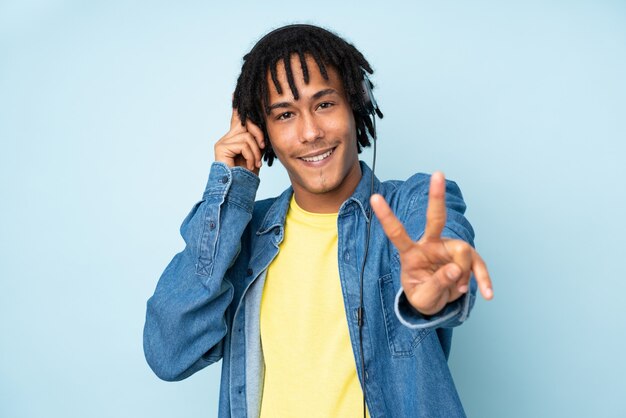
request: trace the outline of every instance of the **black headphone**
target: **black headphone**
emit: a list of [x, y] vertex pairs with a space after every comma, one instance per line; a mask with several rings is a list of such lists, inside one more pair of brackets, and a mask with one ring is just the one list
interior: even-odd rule
[[376, 115], [380, 118], [383, 117], [382, 113], [379, 108], [373, 94], [372, 89], [373, 84], [370, 81], [366, 71], [362, 69], [362, 78], [363, 76], [362, 85], [362, 90], [363, 100], [367, 113], [371, 115], [373, 119]]

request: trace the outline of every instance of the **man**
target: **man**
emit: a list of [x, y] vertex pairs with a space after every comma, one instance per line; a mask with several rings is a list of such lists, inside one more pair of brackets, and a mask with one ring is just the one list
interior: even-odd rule
[[[452, 328], [467, 319], [478, 283], [486, 300], [493, 296], [486, 266], [472, 247], [473, 230], [463, 215], [465, 207], [459, 188], [438, 172], [430, 177], [419, 173], [404, 181], [379, 182], [358, 155], [374, 132], [362, 86], [365, 71], [371, 74], [372, 68], [357, 49], [329, 31], [309, 25], [291, 25], [269, 33], [246, 55], [234, 95], [230, 130], [215, 145], [215, 157], [203, 197], [184, 220], [180, 230], [187, 247], [168, 264], [147, 307], [143, 345], [148, 363], [160, 379], [178, 381], [222, 359], [219, 417], [357, 417], [366, 413], [374, 417], [451, 417], [465, 416], [447, 366]], [[270, 166], [276, 157], [287, 170], [292, 186], [278, 197], [254, 202], [263, 158]]]

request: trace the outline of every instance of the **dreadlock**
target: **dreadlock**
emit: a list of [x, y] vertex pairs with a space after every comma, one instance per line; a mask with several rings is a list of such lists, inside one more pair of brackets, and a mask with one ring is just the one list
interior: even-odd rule
[[[305, 84], [309, 83], [309, 71], [306, 61], [306, 55], [311, 56], [316, 63], [323, 78], [328, 80], [327, 66], [333, 66], [339, 73], [355, 119], [358, 153], [371, 144], [367, 134], [373, 137], [374, 131], [371, 120], [366, 109], [361, 88], [364, 70], [373, 75], [373, 71], [368, 62], [356, 48], [338, 36], [325, 29], [310, 25], [296, 24], [282, 27], [269, 33], [259, 40], [249, 53], [244, 56], [241, 73], [238, 78], [233, 99], [233, 108], [237, 109], [243, 125], [248, 119], [261, 128], [267, 141], [264, 151], [264, 159], [270, 167], [275, 157], [266, 128], [265, 119], [270, 112], [269, 105], [269, 87], [266, 79], [268, 72], [279, 95], [283, 90], [278, 80], [277, 71], [277, 63], [283, 61], [289, 87], [295, 100], [299, 100], [299, 93], [295, 84], [290, 59], [294, 53], [299, 57]], [[378, 113], [381, 118], [383, 113]]]

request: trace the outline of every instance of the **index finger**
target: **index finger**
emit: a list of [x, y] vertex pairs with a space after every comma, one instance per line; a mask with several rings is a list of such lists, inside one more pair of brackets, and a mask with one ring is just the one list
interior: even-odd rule
[[426, 222], [425, 231], [423, 235], [423, 239], [439, 239], [445, 225], [446, 219], [445, 192], [445, 178], [442, 172], [434, 172], [431, 177], [429, 192], [428, 204], [426, 216]]
[[383, 197], [379, 194], [373, 194], [370, 199], [370, 203], [376, 215], [379, 220], [384, 231], [389, 240], [395, 245], [399, 252], [403, 252], [409, 249], [414, 244], [401, 222], [393, 213], [393, 212]]
[[263, 132], [258, 126], [248, 119], [245, 124], [247, 131], [251, 133], [255, 139], [259, 147], [260, 148], [264, 148], [265, 145]]
[[233, 131], [245, 131], [245, 129], [242, 123], [237, 109], [233, 107], [232, 111], [230, 125], [230, 130]]

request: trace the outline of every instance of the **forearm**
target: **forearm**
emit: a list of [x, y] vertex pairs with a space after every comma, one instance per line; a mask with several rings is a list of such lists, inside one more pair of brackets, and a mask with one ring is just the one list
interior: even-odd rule
[[179, 380], [220, 359], [223, 353], [222, 342], [228, 331], [228, 318], [227, 311], [233, 299], [233, 285], [225, 278], [226, 272], [236, 259], [240, 251], [242, 235], [251, 218], [254, 198], [259, 181], [257, 177], [243, 169], [230, 169], [225, 165], [217, 163], [212, 165], [208, 183], [201, 201], [196, 204], [181, 226], [181, 234], [186, 244], [185, 249], [174, 257], [161, 276], [153, 296], [148, 300], [144, 333], [144, 350], [147, 361], [155, 373], [164, 380]]

